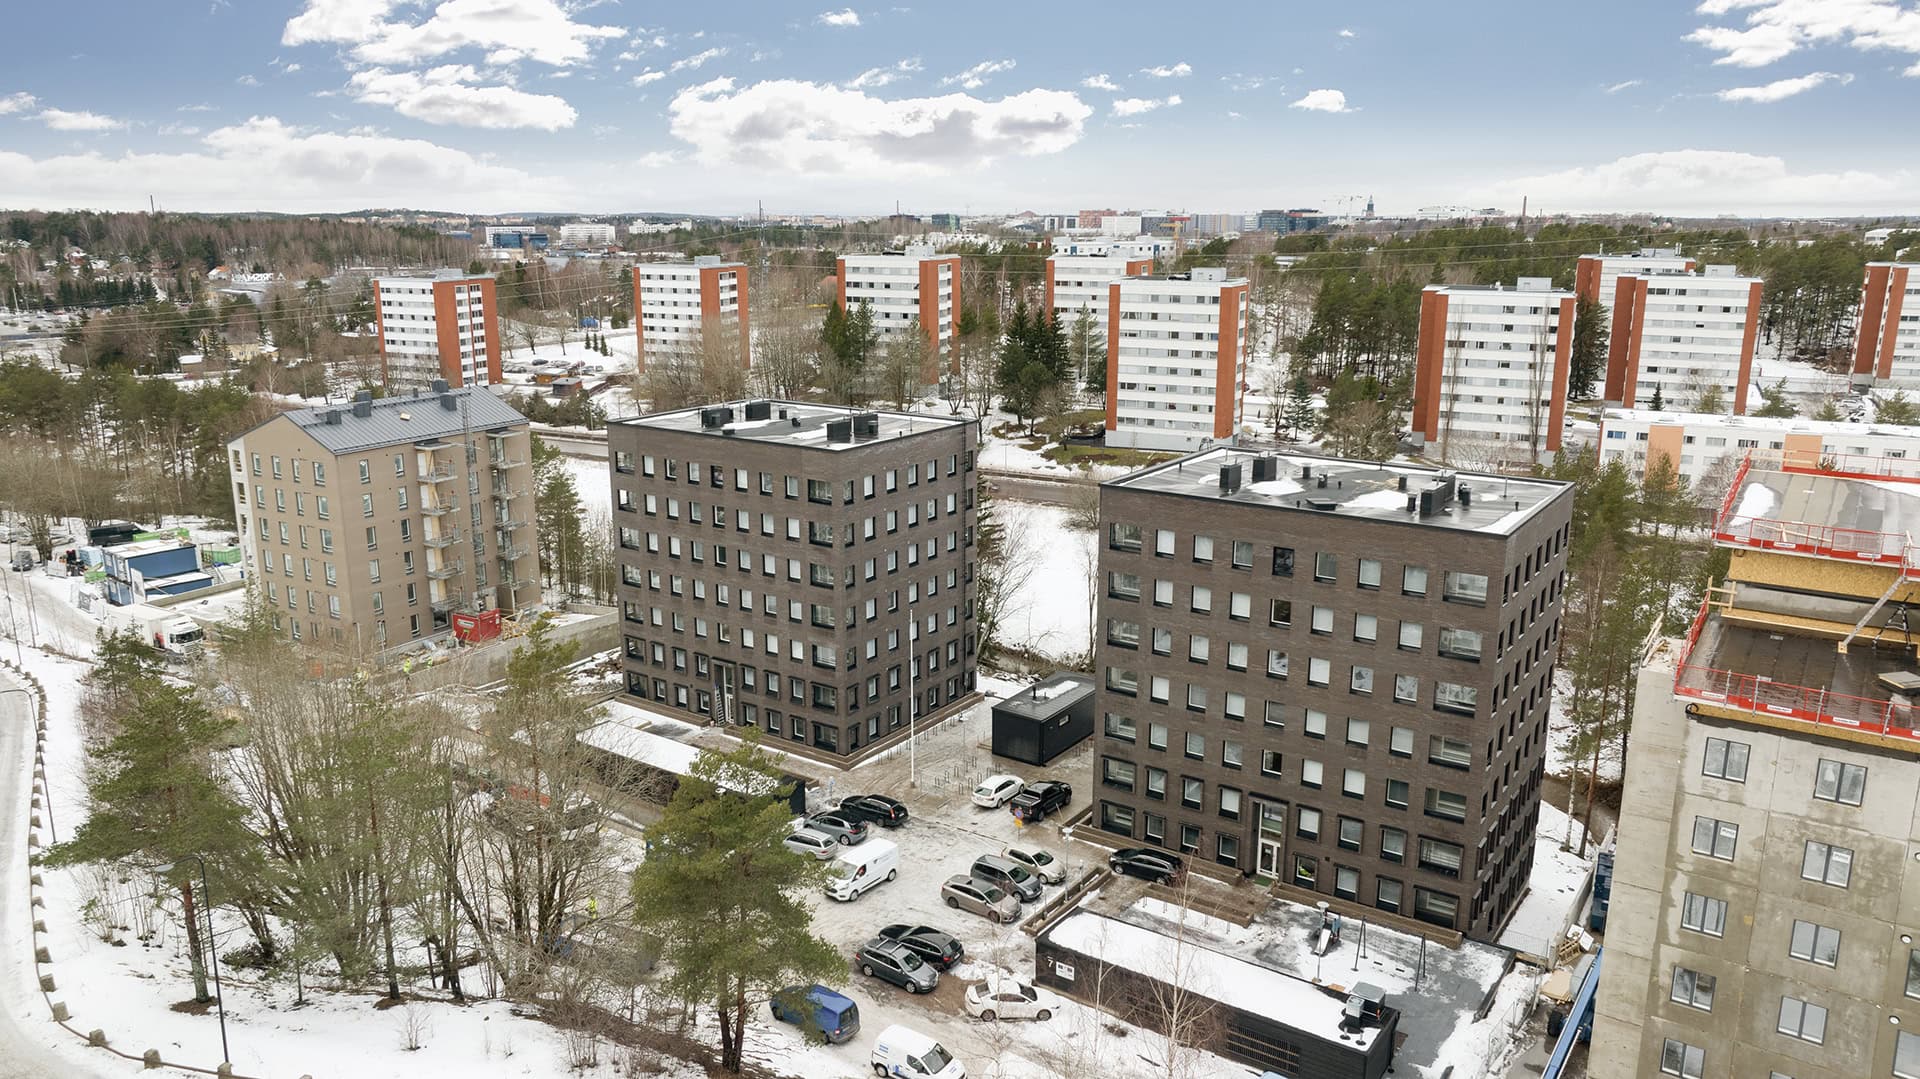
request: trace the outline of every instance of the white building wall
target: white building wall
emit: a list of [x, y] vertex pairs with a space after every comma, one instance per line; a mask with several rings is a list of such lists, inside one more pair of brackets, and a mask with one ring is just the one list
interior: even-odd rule
[[1678, 249], [1643, 249], [1636, 254], [1598, 256], [1600, 267], [1598, 301], [1611, 312], [1614, 301], [1618, 277], [1629, 274], [1647, 276], [1690, 273], [1694, 266], [1694, 260], [1679, 254]]
[[1543, 453], [1549, 441], [1556, 355], [1561, 327], [1560, 306], [1572, 293], [1550, 289], [1506, 289], [1455, 287], [1442, 290], [1448, 299], [1439, 393], [1441, 441], [1454, 451], [1461, 440], [1537, 443]]
[[[913, 319], [921, 314], [920, 278], [922, 262], [934, 257], [930, 252], [926, 255], [911, 253], [902, 255], [874, 254], [844, 256], [846, 306], [850, 310], [863, 302], [869, 304], [875, 328], [883, 338], [907, 331]], [[941, 262], [937, 272], [938, 295], [935, 308], [940, 340], [945, 341], [951, 337], [958, 315], [954, 305], [953, 262]]]
[[591, 223], [574, 223], [560, 226], [558, 237], [559, 241], [563, 246], [597, 246], [614, 244], [616, 237], [616, 228], [613, 224]]
[[439, 316], [435, 302], [435, 286], [451, 287], [454, 293], [459, 362], [464, 385], [485, 385], [488, 381], [487, 344], [484, 296], [480, 278], [417, 278], [377, 278], [375, 282], [383, 350], [390, 386], [412, 392], [424, 391], [433, 379], [442, 377], [439, 343]]
[[[635, 267], [639, 282], [639, 324], [643, 354], [662, 355], [685, 351], [695, 346], [704, 321], [700, 273], [704, 266], [698, 262], [643, 263]], [[719, 282], [718, 311], [719, 316], [737, 316], [739, 309], [738, 275], [723, 272], [730, 269], [739, 270], [738, 264], [722, 264]]]
[[[1690, 407], [1705, 386], [1718, 387], [1725, 408], [1732, 409], [1739, 390], [1741, 358], [1754, 279], [1710, 272], [1702, 275], [1661, 275], [1649, 276], [1638, 359], [1639, 369], [1634, 395], [1638, 404], [1650, 404], [1657, 386], [1667, 407]], [[1748, 409], [1759, 407], [1758, 393], [1748, 391]]]
[[1675, 464], [1679, 476], [1695, 487], [1710, 479], [1720, 484], [1749, 452], [1763, 453], [1786, 450], [1789, 436], [1818, 437], [1823, 455], [1920, 461], [1920, 427], [1859, 423], [1609, 408], [1602, 413], [1598, 445], [1600, 464], [1621, 461], [1636, 480], [1644, 478], [1649, 448], [1656, 428], [1680, 427], [1680, 454]]
[[[1129, 278], [1120, 281], [1121, 293], [1113, 426], [1107, 433], [1107, 444], [1124, 447], [1182, 452], [1197, 449], [1214, 437], [1219, 368], [1221, 297], [1226, 288], [1245, 285], [1244, 277], [1222, 282]], [[1241, 427], [1243, 394], [1237, 388], [1247, 379], [1244, 355], [1237, 350], [1228, 369], [1233, 380], [1231, 430]], [[1246, 341], [1248, 303], [1240, 303], [1236, 341]]]

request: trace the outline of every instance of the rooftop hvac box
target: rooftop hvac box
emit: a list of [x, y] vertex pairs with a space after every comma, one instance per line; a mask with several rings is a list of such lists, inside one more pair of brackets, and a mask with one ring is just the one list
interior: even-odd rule
[[1094, 727], [1094, 684], [1092, 676], [1075, 672], [1057, 672], [1004, 700], [995, 703], [992, 709], [992, 754], [1035, 765], [1045, 765], [1092, 734]]

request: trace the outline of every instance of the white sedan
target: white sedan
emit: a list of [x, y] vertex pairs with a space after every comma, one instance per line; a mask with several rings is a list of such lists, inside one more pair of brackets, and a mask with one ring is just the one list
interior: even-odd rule
[[980, 783], [972, 793], [972, 800], [975, 805], [995, 810], [1024, 790], [1024, 782], [1016, 776], [999, 774], [988, 777]]
[[782, 845], [788, 850], [820, 860], [831, 859], [841, 850], [841, 846], [835, 838], [808, 828], [803, 828], [790, 834], [782, 841]]
[[1018, 980], [1007, 979], [980, 983], [969, 986], [966, 993], [965, 1006], [968, 1014], [987, 1022], [1003, 1019], [1028, 1019], [1042, 1021], [1049, 1020], [1060, 1005], [1060, 998], [1048, 991]]

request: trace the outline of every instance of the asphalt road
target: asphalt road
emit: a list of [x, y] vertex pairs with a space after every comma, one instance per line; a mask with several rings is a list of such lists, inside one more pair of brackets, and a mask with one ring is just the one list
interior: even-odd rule
[[[84, 1057], [70, 1058], [52, 1048], [71, 1036], [50, 1022], [31, 961], [32, 939], [26, 861], [29, 777], [31, 773], [32, 723], [26, 695], [16, 692], [0, 692], [0, 1079], [42, 1079], [53, 1076], [92, 1077], [106, 1075], [85, 1063]], [[0, 679], [0, 689], [19, 688], [10, 680]]]

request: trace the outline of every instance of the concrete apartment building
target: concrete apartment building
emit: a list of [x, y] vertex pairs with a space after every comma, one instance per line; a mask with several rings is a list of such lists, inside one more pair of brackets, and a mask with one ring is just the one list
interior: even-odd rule
[[904, 735], [915, 698], [920, 723], [940, 717], [975, 691], [975, 421], [927, 414], [868, 412], [793, 402], [757, 400], [652, 414], [608, 424], [627, 693], [662, 709], [721, 723], [760, 726], [768, 735], [835, 760], [854, 760]]
[[1620, 459], [1637, 481], [1660, 456], [1673, 461], [1678, 475], [1697, 490], [1708, 484], [1718, 493], [1750, 452], [1781, 454], [1797, 466], [1813, 468], [1825, 460], [1843, 457], [1892, 461], [1920, 460], [1920, 427], [1886, 424], [1626, 409], [1604, 409], [1600, 420], [1599, 458], [1602, 465]]
[[446, 270], [428, 277], [409, 276], [376, 278], [376, 319], [387, 389], [395, 393], [422, 393], [439, 379], [456, 388], [500, 383], [501, 343], [498, 326], [494, 276]]
[[1577, 297], [1596, 301], [1611, 311], [1614, 305], [1618, 278], [1624, 275], [1649, 276], [1693, 273], [1697, 268], [1696, 260], [1682, 255], [1678, 248], [1642, 248], [1633, 253], [1618, 255], [1595, 254], [1580, 256], [1576, 262], [1574, 291]]
[[883, 345], [886, 337], [906, 331], [916, 317], [929, 342], [929, 382], [938, 379], [938, 357], [947, 357], [949, 370], [957, 372], [957, 344], [961, 306], [960, 280], [961, 258], [957, 255], [938, 256], [929, 244], [908, 244], [903, 250], [841, 256], [837, 262], [838, 300], [846, 311], [864, 302], [868, 304]]
[[1514, 286], [1426, 286], [1422, 295], [1412, 413], [1413, 440], [1443, 461], [1464, 460], [1484, 462], [1503, 457], [1528, 466], [1561, 449], [1575, 315], [1574, 294], [1552, 288], [1550, 278], [1518, 278]]
[[1304, 900], [1325, 896], [1426, 921], [1485, 941], [1497, 936], [1524, 895], [1531, 866], [1572, 501], [1568, 484], [1305, 456], [1265, 456], [1217, 447], [1101, 485], [1096, 707], [1101, 717], [1093, 783], [1094, 825], [1115, 835], [1279, 882]]
[[1852, 380], [1857, 387], [1876, 385], [1920, 391], [1920, 274], [1913, 274], [1920, 264], [1876, 262], [1866, 265], [1855, 341]]
[[610, 246], [616, 242], [616, 226], [609, 223], [580, 222], [561, 225], [557, 233], [560, 245], [570, 247], [581, 247]]
[[1089, 312], [1103, 332], [1106, 326], [1110, 286], [1121, 277], [1143, 275], [1151, 272], [1154, 256], [1149, 249], [1115, 245], [1101, 254], [1053, 254], [1045, 262], [1044, 303], [1054, 320], [1063, 326], [1071, 326], [1083, 310]]
[[1249, 318], [1248, 283], [1244, 277], [1229, 278], [1223, 268], [1196, 267], [1190, 273], [1123, 277], [1108, 285], [1106, 428], [1107, 445], [1153, 450], [1192, 451], [1212, 440], [1232, 438], [1241, 426], [1247, 375], [1244, 351]]
[[698, 256], [690, 262], [643, 263], [632, 267], [633, 306], [638, 334], [638, 370], [645, 371], [650, 359], [684, 355], [698, 347], [702, 333], [712, 332], [730, 335], [737, 341], [743, 370], [751, 364], [751, 330], [749, 306], [749, 268], [743, 263], [721, 261], [718, 256]]
[[1702, 274], [1622, 275], [1617, 279], [1610, 326], [1609, 354], [1603, 396], [1607, 405], [1631, 407], [1654, 404], [1656, 389], [1663, 407], [1694, 408], [1708, 388], [1718, 392], [1722, 410], [1740, 416], [1759, 403], [1750, 390], [1763, 284], [1762, 279], [1739, 276], [1733, 266], [1709, 265]]
[[1911, 462], [1835, 462], [1840, 469], [1865, 466], [1864, 479], [1794, 463], [1790, 456], [1757, 454], [1729, 488], [1714, 525], [1715, 542], [1732, 553], [1726, 582], [1713, 589], [1686, 638], [1656, 643], [1639, 676], [1588, 1074], [1597, 1079], [1671, 1075], [1698, 1079], [1920, 1077], [1920, 735], [1914, 710], [1916, 650], [1906, 613], [1920, 599], [1910, 522], [1920, 515], [1920, 473]]
[[295, 410], [262, 422], [229, 443], [235, 514], [247, 577], [276, 610], [275, 623], [291, 640], [359, 651], [375, 651], [447, 632], [452, 614], [497, 609], [507, 613], [540, 601], [532, 526], [535, 516], [528, 422], [486, 389], [449, 389], [443, 381], [427, 394], [371, 399], [363, 392], [353, 403]]

